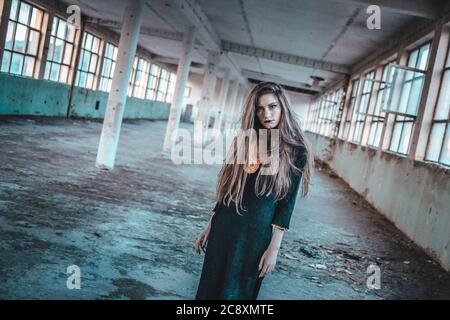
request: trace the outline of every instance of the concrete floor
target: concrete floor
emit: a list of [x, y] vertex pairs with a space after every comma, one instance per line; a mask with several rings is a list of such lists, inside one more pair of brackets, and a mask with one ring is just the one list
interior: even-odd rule
[[[194, 165], [174, 166], [168, 156], [160, 152], [166, 125], [165, 121], [127, 121], [123, 126], [116, 168], [113, 172], [98, 171], [94, 166], [102, 123], [90, 121], [34, 118], [36, 119], [2, 118], [0, 125], [0, 299], [190, 299], [194, 298], [203, 257], [195, 254], [192, 248], [195, 238], [206, 223], [214, 203], [214, 191], [219, 166]], [[309, 198], [298, 200], [290, 231], [285, 236], [275, 272], [264, 281], [259, 299], [450, 299], [450, 275], [349, 188], [344, 182], [325, 171], [316, 170]], [[367, 268], [371, 263], [381, 267], [381, 290], [371, 290], [366, 287]], [[66, 267], [77, 264], [81, 269], [81, 290], [67, 290]]]

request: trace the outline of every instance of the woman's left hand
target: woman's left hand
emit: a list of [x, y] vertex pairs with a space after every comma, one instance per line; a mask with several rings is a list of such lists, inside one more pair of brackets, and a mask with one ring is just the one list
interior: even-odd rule
[[259, 277], [263, 277], [274, 270], [276, 263], [278, 252], [278, 248], [272, 247], [274, 246], [269, 246], [265, 252], [264, 253], [260, 261], [258, 270], [261, 271]]

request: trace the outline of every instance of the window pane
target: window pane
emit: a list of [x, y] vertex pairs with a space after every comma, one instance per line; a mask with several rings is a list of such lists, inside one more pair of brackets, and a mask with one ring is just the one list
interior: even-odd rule
[[403, 130], [401, 138], [398, 152], [405, 154], [407, 154], [408, 153], [409, 145], [410, 140], [412, 131], [412, 123], [410, 122], [406, 123], [404, 123]]
[[12, 57], [11, 67], [10, 72], [14, 74], [20, 74], [22, 73], [23, 61], [23, 55], [18, 54], [14, 53]]
[[445, 123], [437, 123], [433, 125], [433, 126], [430, 138], [427, 155], [427, 159], [433, 161], [438, 161], [445, 130]]
[[91, 60], [90, 65], [89, 72], [94, 73], [96, 72], [98, 56], [94, 55], [93, 54]]
[[66, 37], [66, 25], [67, 25], [65, 21], [61, 20], [60, 19], [57, 33], [57, 37], [61, 39], [65, 39]]
[[34, 8], [33, 8], [31, 20], [30, 26], [35, 29], [41, 30], [42, 19], [43, 17], [43, 13], [41, 10]]
[[435, 117], [436, 120], [447, 120], [449, 115], [450, 101], [450, 71], [446, 71], [442, 82], [439, 99], [438, 102]]
[[94, 37], [92, 50], [93, 52], [98, 53], [99, 51], [99, 47], [100, 43], [99, 38], [95, 37]]
[[408, 66], [414, 68], [416, 67], [418, 54], [419, 50], [417, 49], [413, 51], [409, 54], [408, 61]]
[[61, 66], [60, 71], [60, 76], [59, 81], [62, 82], [67, 83], [69, 70], [68, 66], [63, 66], [65, 65]]
[[35, 58], [31, 57], [25, 57], [25, 63], [24, 68], [23, 75], [31, 77], [33, 76], [35, 62]]
[[52, 65], [50, 75], [50, 80], [54, 81], [58, 81], [59, 77], [59, 75], [60, 65], [58, 64], [52, 63]]
[[27, 27], [22, 25], [17, 25], [17, 29], [15, 39], [14, 47], [14, 51], [25, 53], [25, 49], [27, 32]]
[[59, 20], [60, 20], [59, 18], [55, 17], [53, 21], [51, 34], [52, 36], [56, 36], [57, 29]]
[[66, 45], [64, 55], [63, 63], [70, 66], [72, 58], [73, 46], [72, 44], [66, 43]]
[[10, 19], [13, 20], [17, 20], [17, 17], [18, 3], [19, 5], [18, 0], [13, 0], [12, 3], [10, 15]]
[[76, 29], [75, 28], [73, 25], [69, 24], [68, 26], [66, 40], [72, 43], [74, 42], [75, 38]]
[[44, 75], [44, 79], [49, 79], [51, 64], [51, 62], [47, 62], [46, 65]]
[[430, 46], [429, 44], [426, 46], [421, 48], [420, 53], [419, 62], [418, 60], [417, 68], [422, 70], [426, 70], [427, 68], [428, 57], [429, 53]]
[[53, 59], [53, 61], [60, 63], [62, 62], [62, 57], [63, 51], [64, 41], [59, 39], [56, 39], [55, 45], [55, 49]]
[[409, 114], [417, 114], [417, 112], [420, 101], [423, 86], [424, 78], [423, 76], [418, 79], [414, 79], [411, 89], [411, 94], [409, 98], [408, 108], [407, 109], [406, 113]]
[[90, 56], [91, 56], [90, 52], [84, 51], [81, 66], [81, 70], [86, 71], [88, 71], [90, 60]]
[[392, 151], [397, 152], [399, 144], [401, 133], [402, 123], [395, 123], [391, 142], [390, 149]]
[[1, 71], [4, 72], [9, 72], [11, 56], [11, 53], [8, 51], [4, 51], [2, 64]]
[[87, 81], [86, 88], [90, 89], [94, 88], [93, 87], [94, 76], [91, 74], [87, 74]]
[[29, 20], [31, 8], [31, 6], [23, 2], [21, 2], [20, 8], [18, 21], [22, 23], [27, 25], [29, 24]]
[[84, 48], [89, 51], [93, 48], [92, 47], [93, 38], [91, 34], [87, 33], [86, 36], [86, 40]]
[[7, 37], [6, 35], [5, 47], [6, 49], [10, 49], [11, 50], [13, 46], [13, 42], [14, 42], [13, 36], [16, 24], [13, 22], [9, 22], [8, 24]]
[[36, 56], [37, 54], [40, 38], [40, 36], [39, 32], [31, 30], [30, 29], [29, 39], [27, 49], [27, 53]]
[[450, 126], [447, 126], [447, 129], [445, 141], [444, 143], [441, 157], [440, 162], [446, 165], [450, 165]]

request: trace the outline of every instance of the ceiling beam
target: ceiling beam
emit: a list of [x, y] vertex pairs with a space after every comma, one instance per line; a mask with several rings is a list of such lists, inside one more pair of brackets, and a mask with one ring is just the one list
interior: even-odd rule
[[312, 91], [315, 93], [320, 93], [322, 88], [323, 87], [314, 88], [309, 85], [310, 84], [283, 79], [282, 77], [264, 73], [248, 70], [243, 70], [242, 72], [245, 77], [249, 78], [254, 79], [262, 81], [267, 81], [279, 83], [279, 84], [303, 90]]
[[[193, 26], [199, 28], [198, 34], [198, 38], [207, 50], [218, 52], [222, 52], [222, 44], [220, 39], [208, 18], [198, 3], [194, 0], [169, 0], [174, 5], [171, 7], [176, 7]], [[230, 69], [234, 77], [235, 77], [246, 87], [250, 86], [248, 80], [243, 77], [240, 70], [228, 55], [222, 55], [222, 61], [225, 66]]]
[[364, 5], [366, 8], [370, 5], [377, 5], [381, 7], [382, 11], [385, 10], [401, 14], [424, 18], [430, 19], [434, 19], [438, 18], [445, 8], [444, 7], [446, 1], [442, 0], [331, 0], [335, 2], [348, 3], [358, 5]]
[[346, 66], [303, 57], [279, 52], [259, 48], [255, 48], [250, 46], [233, 43], [223, 41], [223, 50], [227, 52], [231, 52], [249, 56], [254, 57], [300, 66], [320, 70], [331, 72], [339, 74], [350, 74], [350, 68]]

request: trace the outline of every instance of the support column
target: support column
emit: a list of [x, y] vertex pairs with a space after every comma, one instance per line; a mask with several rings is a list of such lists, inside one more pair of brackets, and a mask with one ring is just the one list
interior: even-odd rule
[[245, 87], [242, 87], [239, 94], [235, 108], [232, 121], [232, 128], [234, 129], [239, 127], [239, 123], [238, 122], [240, 119], [242, 111], [244, 101], [245, 97]]
[[43, 20], [43, 24], [46, 25], [45, 30], [46, 30], [45, 34], [45, 38], [43, 42], [43, 46], [39, 46], [41, 47], [41, 53], [39, 54], [40, 60], [38, 63], [39, 68], [38, 69], [38, 79], [42, 80], [44, 78], [46, 66], [47, 61], [46, 61], [48, 54], [50, 43], [51, 34], [53, 25], [53, 21], [55, 16], [54, 11], [49, 11], [45, 16]]
[[231, 130], [235, 129], [236, 125], [235, 126], [236, 119], [238, 116], [241, 110], [240, 102], [242, 99], [242, 88], [239, 84], [235, 103], [233, 107], [233, 111], [231, 117], [230, 128]]
[[144, 0], [129, 0], [124, 15], [123, 22], [118, 50], [118, 54], [115, 71], [113, 76], [111, 92], [110, 92], [101, 135], [100, 140], [96, 163], [96, 167], [113, 170], [116, 156], [123, 116], [127, 98], [128, 84], [131, 75], [132, 67], [136, 52], [140, 33], [140, 29], [144, 10]]
[[239, 87], [239, 83], [237, 79], [233, 81], [233, 85], [231, 89], [231, 94], [229, 104], [227, 111], [227, 115], [225, 123], [224, 122], [225, 127], [225, 131], [226, 133], [230, 131], [234, 112], [236, 105], [238, 95]]
[[194, 46], [196, 29], [194, 28], [188, 28], [185, 33], [183, 43], [182, 53], [178, 64], [176, 84], [175, 84], [173, 100], [171, 107], [167, 126], [165, 139], [163, 147], [164, 151], [170, 152], [175, 144], [177, 136], [177, 132], [179, 127], [181, 114], [184, 102], [184, 95], [188, 79]]
[[9, 18], [11, 10], [12, 0], [0, 0], [0, 54], [0, 67], [1, 65], [3, 60], [4, 46], [6, 39], [8, 26]]
[[224, 110], [228, 94], [229, 84], [229, 79], [230, 73], [229, 69], [227, 69], [224, 74], [222, 81], [219, 103], [216, 109], [214, 120], [215, 138], [216, 138], [219, 133], [221, 129], [221, 126], [223, 119]]
[[194, 136], [196, 137], [195, 144], [199, 146], [203, 144], [205, 140], [206, 136], [206, 131], [209, 126], [209, 121], [211, 109], [213, 109], [217, 70], [219, 62], [219, 55], [217, 52], [209, 51], [208, 54], [208, 63], [206, 67], [205, 74], [203, 80], [202, 97], [198, 104], [199, 111], [197, 117], [197, 121], [201, 121], [203, 132], [202, 136], [198, 135]]

